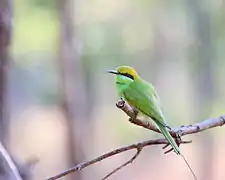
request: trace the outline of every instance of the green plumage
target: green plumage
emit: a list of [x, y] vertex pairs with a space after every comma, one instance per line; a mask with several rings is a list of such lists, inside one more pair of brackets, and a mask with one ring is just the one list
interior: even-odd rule
[[[177, 154], [180, 154], [179, 148], [170, 134], [167, 130], [168, 126], [165, 121], [165, 119], [162, 113], [159, 101], [159, 99], [155, 90], [153, 86], [145, 81], [139, 78], [140, 79], [135, 79], [132, 83], [121, 91], [119, 86], [117, 86], [118, 90], [119, 91], [121, 96], [124, 97], [127, 102], [132, 106], [138, 109], [140, 112], [149, 117], [155, 122], [162, 133], [169, 142], [174, 149]], [[120, 79], [119, 77], [118, 80]]]
[[167, 124], [162, 112], [158, 96], [155, 89], [152, 84], [149, 83], [142, 79], [132, 67], [126, 66], [121, 66], [113, 70], [107, 72], [117, 75], [116, 76], [116, 85], [118, 93], [120, 98], [124, 98], [129, 104], [137, 109], [143, 114], [148, 117], [152, 119], [173, 148], [176, 153], [177, 154], [181, 155], [181, 156], [189, 168], [193, 175], [196, 180], [197, 180], [197, 178], [194, 173], [184, 156], [182, 155], [178, 146], [171, 135], [170, 134], [168, 130], [169, 126]]

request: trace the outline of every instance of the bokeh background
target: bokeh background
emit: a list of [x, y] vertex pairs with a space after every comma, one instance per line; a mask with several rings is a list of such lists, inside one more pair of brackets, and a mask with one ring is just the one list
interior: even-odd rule
[[[133, 66], [147, 80], [153, 83], [156, 88], [161, 99], [164, 113], [172, 127], [197, 122], [212, 117], [216, 117], [224, 114], [225, 90], [224, 82], [225, 62], [224, 58], [225, 54], [225, 0], [219, 0], [122, 0], [75, 0], [15, 0], [10, 6], [12, 13], [12, 34], [9, 52], [5, 82], [2, 82], [6, 87], [4, 93], [5, 101], [3, 121], [7, 121], [5, 137], [5, 145], [17, 163], [29, 170], [32, 178], [36, 180], [45, 179], [81, 162], [91, 159], [121, 146], [140, 141], [162, 137], [160, 135], [129, 123], [126, 115], [115, 106], [117, 99], [114, 83], [114, 77], [105, 72], [123, 64]], [[203, 180], [221, 180], [225, 179], [224, 162], [225, 143], [224, 138], [224, 127], [212, 129], [201, 133], [184, 137], [188, 140], [193, 140], [192, 144], [180, 146], [183, 152], [199, 178]], [[164, 179], [192, 179], [192, 175], [181, 158], [172, 153], [165, 156], [160, 146], [146, 148], [134, 163], [110, 178], [116, 180], [126, 179], [133, 180]], [[131, 157], [136, 151], [130, 151], [103, 161], [62, 179], [87, 180], [99, 179]]]

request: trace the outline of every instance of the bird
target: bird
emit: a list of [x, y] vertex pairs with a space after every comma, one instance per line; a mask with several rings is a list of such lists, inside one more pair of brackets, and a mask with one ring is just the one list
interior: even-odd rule
[[168, 141], [171, 146], [176, 154], [181, 156], [189, 168], [193, 175], [196, 180], [198, 179], [195, 174], [185, 158], [181, 152], [177, 144], [169, 132], [171, 128], [167, 123], [166, 119], [163, 114], [159, 97], [154, 86], [150, 83], [146, 81], [139, 75], [135, 69], [129, 66], [124, 65], [118, 67], [114, 70], [110, 70], [107, 72], [116, 75], [115, 82], [118, 95], [120, 99], [125, 99], [128, 104], [132, 107], [138, 110], [138, 112], [151, 119], [157, 126], [161, 132]]

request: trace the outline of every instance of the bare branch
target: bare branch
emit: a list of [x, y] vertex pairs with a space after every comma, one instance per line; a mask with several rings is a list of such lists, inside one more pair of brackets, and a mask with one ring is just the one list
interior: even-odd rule
[[[81, 170], [91, 165], [101, 161], [105, 159], [115, 155], [129, 150], [136, 149], [140, 149], [147, 146], [157, 145], [164, 144], [164, 145], [168, 143], [169, 142], [165, 139], [157, 139], [155, 140], [151, 140], [140, 142], [133, 144], [122, 147], [109, 152], [98, 157], [94, 159], [77, 165], [63, 172], [52, 177], [48, 178], [48, 180], [55, 180], [65, 176], [73, 172]], [[190, 143], [190, 141], [182, 141], [181, 143], [185, 144]]]
[[22, 180], [21, 176], [19, 174], [18, 170], [14, 164], [11, 158], [1, 143], [0, 141], [0, 160], [1, 164], [0, 167], [4, 169], [4, 171], [8, 173], [12, 179], [18, 180]]
[[142, 150], [142, 146], [141, 148], [137, 148], [137, 151], [135, 155], [129, 160], [123, 164], [112, 171], [103, 178], [101, 179], [104, 180], [106, 179], [115, 173], [123, 168], [129, 164], [131, 164], [138, 156], [141, 152]]
[[[137, 151], [135, 155], [128, 161], [117, 168], [115, 169], [104, 177], [103, 180], [104, 180], [121, 169], [134, 161], [138, 156], [143, 148], [147, 146], [158, 145], [162, 144], [166, 145], [162, 148], [166, 148], [168, 145], [168, 141], [165, 139], [158, 139], [154, 140], [151, 140], [140, 142], [122, 147], [102, 155], [94, 159], [77, 165], [67, 170], [52, 177], [48, 178], [48, 180], [56, 180], [69, 174], [83, 169], [91, 165], [101, 161], [115, 155], [129, 150], [136, 149]], [[177, 135], [182, 136], [184, 135], [197, 133], [208, 129], [220, 126], [223, 126], [225, 123], [225, 115], [224, 115], [217, 118], [208, 119], [201, 122], [190, 125], [185, 126], [181, 126], [173, 129], [170, 132], [173, 137], [177, 138]], [[125, 101], [122, 100], [117, 103], [117, 107], [124, 111], [129, 117], [129, 121], [132, 123], [150, 130], [152, 130], [158, 133], [160, 133], [160, 132], [156, 127], [155, 125], [146, 120], [141, 120], [137, 118], [136, 119], [137, 113], [132, 107], [128, 105]], [[178, 144], [182, 144], [191, 143], [191, 141], [184, 141], [180, 139]], [[170, 150], [165, 153], [172, 151]]]
[[[189, 134], [197, 133], [208, 129], [220, 126], [223, 126], [225, 123], [225, 115], [215, 118], [208, 119], [201, 122], [189, 125], [183, 126], [185, 125], [179, 126], [181, 127], [173, 128], [170, 132], [173, 137], [177, 137], [176, 133], [177, 134], [179, 134], [179, 136], [183, 136]], [[160, 133], [160, 132], [152, 123], [147, 120], [141, 120], [137, 118], [135, 118], [135, 112], [130, 105], [125, 102], [125, 101], [122, 100], [117, 103], [117, 107], [124, 111], [130, 118], [129, 119], [130, 122], [136, 125], [141, 126], [147, 129]]]

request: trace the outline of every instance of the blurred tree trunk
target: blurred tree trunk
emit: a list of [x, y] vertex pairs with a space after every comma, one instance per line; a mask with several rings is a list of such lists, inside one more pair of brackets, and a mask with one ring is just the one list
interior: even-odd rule
[[10, 68], [9, 55], [9, 49], [11, 37], [12, 15], [12, 1], [10, 0], [1, 0], [0, 3], [0, 139], [5, 146], [6, 144], [6, 138], [8, 134], [9, 115], [8, 102], [8, 77]]
[[[196, 55], [194, 58], [192, 57], [193, 64], [190, 64], [195, 67], [195, 73], [196, 77], [192, 79], [194, 79], [195, 86], [196, 90], [193, 104], [195, 104], [196, 109], [193, 109], [195, 114], [196, 119], [200, 120], [208, 117], [211, 113], [214, 99], [214, 86], [213, 82], [214, 60], [214, 52], [212, 44], [212, 37], [211, 26], [212, 28], [211, 22], [210, 15], [207, 8], [206, 8], [204, 2], [202, 5], [202, 1], [190, 0], [185, 0], [188, 8], [189, 14], [193, 16], [192, 19], [194, 23], [194, 35], [198, 45]], [[201, 144], [200, 149], [201, 147], [200, 153], [200, 161], [202, 164], [202, 178], [199, 179], [209, 180], [213, 179], [213, 157], [214, 153], [213, 144], [213, 137], [210, 133], [206, 132], [200, 139]]]
[[20, 176], [12, 161], [7, 152], [3, 146], [7, 146], [8, 128], [9, 123], [10, 119], [9, 115], [8, 96], [8, 83], [10, 67], [10, 62], [9, 51], [11, 38], [12, 26], [12, 1], [10, 0], [1, 0], [0, 3], [0, 180], [21, 180]]
[[[86, 109], [85, 89], [83, 81], [82, 64], [81, 60], [78, 54], [77, 46], [77, 42], [75, 31], [75, 12], [75, 5], [73, 0], [58, 0], [59, 5], [61, 22], [60, 31], [60, 48], [59, 67], [61, 78], [60, 88], [61, 96], [60, 104], [64, 112], [68, 133], [68, 154], [69, 168], [83, 161], [84, 157], [83, 143], [85, 140], [85, 135], [86, 129], [84, 124], [85, 114], [87, 113], [85, 107]], [[72, 174], [72, 180], [78, 180], [82, 179], [80, 171]]]

